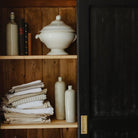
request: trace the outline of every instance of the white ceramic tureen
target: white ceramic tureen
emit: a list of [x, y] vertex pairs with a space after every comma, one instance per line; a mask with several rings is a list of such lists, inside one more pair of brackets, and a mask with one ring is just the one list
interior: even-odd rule
[[34, 37], [37, 39], [38, 38], [50, 49], [52, 50], [47, 54], [50, 55], [67, 55], [68, 53], [63, 50], [65, 49], [72, 43], [76, 40], [76, 36], [75, 32], [71, 27], [67, 25], [62, 21], [61, 22], [61, 17], [62, 16], [58, 15], [56, 16], [56, 20], [51, 22], [51, 23], [43, 28], [40, 32], [40, 34], [38, 34]]

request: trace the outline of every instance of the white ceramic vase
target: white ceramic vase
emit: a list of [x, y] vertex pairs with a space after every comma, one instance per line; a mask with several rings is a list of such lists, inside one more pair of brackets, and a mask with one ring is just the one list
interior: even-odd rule
[[59, 120], [64, 120], [65, 118], [65, 82], [62, 81], [62, 77], [58, 77], [58, 80], [55, 84], [55, 109], [56, 119]]
[[65, 92], [65, 110], [66, 122], [75, 122], [75, 90], [72, 89], [72, 85], [69, 85], [67, 90]]

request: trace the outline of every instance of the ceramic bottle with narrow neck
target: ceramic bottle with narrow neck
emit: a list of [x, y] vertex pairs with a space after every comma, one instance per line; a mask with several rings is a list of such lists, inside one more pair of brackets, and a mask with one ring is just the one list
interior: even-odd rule
[[65, 83], [62, 79], [62, 77], [58, 77], [58, 80], [55, 84], [55, 109], [56, 119], [59, 120], [64, 120], [65, 118]]
[[65, 92], [65, 110], [66, 122], [75, 122], [75, 90], [72, 89], [72, 85], [69, 85], [67, 90]]
[[7, 55], [13, 56], [14, 55], [18, 55], [18, 27], [15, 21], [15, 16], [14, 12], [11, 12], [10, 15], [10, 20], [6, 27], [6, 36], [7, 50]]

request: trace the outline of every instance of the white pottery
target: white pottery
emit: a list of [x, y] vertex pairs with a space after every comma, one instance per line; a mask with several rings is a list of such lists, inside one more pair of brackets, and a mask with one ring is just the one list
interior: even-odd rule
[[65, 110], [66, 122], [75, 122], [75, 90], [72, 89], [72, 85], [69, 85], [67, 90], [65, 92]]
[[58, 80], [55, 84], [55, 109], [56, 119], [59, 120], [64, 120], [65, 118], [65, 83], [66, 82], [62, 81], [62, 77], [58, 77]]
[[68, 53], [63, 50], [70, 46], [69, 45], [75, 41], [77, 37], [76, 36], [75, 32], [71, 27], [67, 25], [62, 21], [61, 22], [61, 17], [62, 16], [58, 15], [56, 16], [56, 20], [51, 22], [51, 23], [43, 28], [40, 32], [40, 34], [38, 34], [34, 37], [37, 39], [38, 38], [50, 49], [52, 50], [47, 54], [50, 55], [67, 55]]

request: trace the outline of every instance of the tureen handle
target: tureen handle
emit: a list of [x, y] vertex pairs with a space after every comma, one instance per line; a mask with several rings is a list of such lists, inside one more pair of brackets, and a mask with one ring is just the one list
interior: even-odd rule
[[77, 39], [77, 35], [76, 33], [72, 42], [72, 43]]
[[35, 35], [35, 38], [38, 39], [39, 38], [39, 34]]

